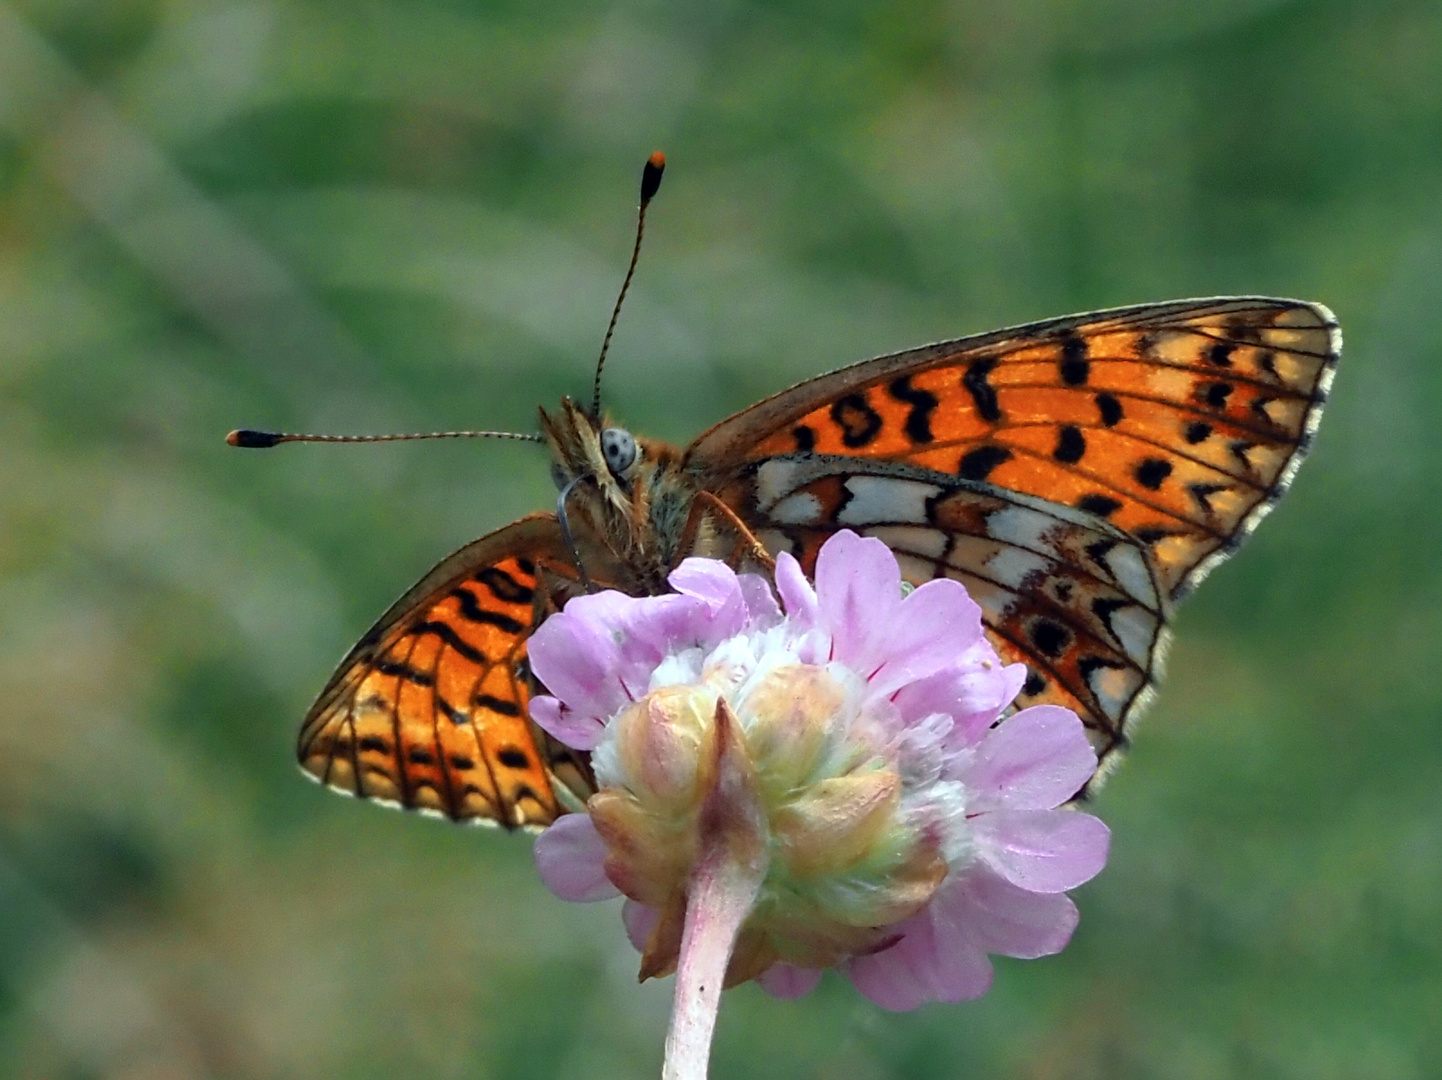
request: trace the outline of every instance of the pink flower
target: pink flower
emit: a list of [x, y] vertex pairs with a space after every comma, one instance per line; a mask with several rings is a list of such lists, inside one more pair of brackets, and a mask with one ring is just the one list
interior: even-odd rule
[[1063, 807], [1093, 774], [1097, 759], [1075, 714], [1053, 706], [1033, 707], [998, 722], [1021, 688], [1024, 666], [1003, 666], [983, 634], [979, 609], [958, 582], [939, 578], [907, 592], [893, 554], [880, 542], [842, 531], [821, 547], [814, 589], [789, 554], [778, 557], [775, 584], [784, 616], [765, 581], [708, 560], [688, 559], [671, 575], [672, 595], [639, 599], [608, 592], [576, 599], [537, 629], [528, 647], [533, 671], [552, 693], [532, 700], [532, 718], [561, 742], [590, 752], [599, 790], [584, 813], [563, 817], [536, 841], [536, 860], [544, 881], [560, 898], [586, 902], [624, 893], [626, 931], [643, 953], [642, 978], [679, 969], [676, 1025], [711, 1030], [687, 973], [711, 965], [710, 991], [755, 977], [768, 992], [787, 998], [809, 993], [826, 967], [842, 971], [867, 997], [888, 1010], [978, 997], [991, 985], [989, 953], [1032, 958], [1057, 952], [1069, 941], [1078, 913], [1064, 892], [1092, 878], [1104, 865], [1110, 834], [1098, 819]]

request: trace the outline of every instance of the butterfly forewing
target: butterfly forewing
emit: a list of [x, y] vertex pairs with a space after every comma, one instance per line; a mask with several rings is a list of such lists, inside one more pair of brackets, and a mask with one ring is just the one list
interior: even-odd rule
[[1238, 545], [1285, 489], [1310, 443], [1340, 350], [1340, 335], [1331, 313], [1319, 305], [1260, 297], [1156, 304], [1054, 320], [878, 358], [801, 384], [734, 416], [704, 434], [689, 451], [691, 467], [718, 483], [745, 462], [798, 451], [900, 461], [1068, 505], [1105, 519], [1147, 545], [1165, 592], [1178, 598]]
[[527, 718], [530, 682], [525, 642], [534, 627], [555, 605], [538, 584], [565, 563], [557, 522], [551, 516], [539, 515], [517, 522], [456, 552], [398, 601], [347, 656], [303, 722], [298, 743], [299, 762], [308, 774], [338, 791], [462, 821], [506, 826], [544, 826], [564, 811], [557, 795], [584, 781], [584, 764], [573, 761], [566, 749], [543, 738]]
[[978, 482], [907, 465], [811, 453], [778, 456], [753, 465], [721, 490], [723, 496], [757, 527], [759, 538], [772, 552], [791, 551], [810, 575], [821, 543], [844, 527], [883, 540], [896, 554], [905, 578], [914, 584], [945, 576], [962, 582], [982, 608], [984, 622], [1004, 662], [1026, 662], [1029, 672], [1019, 704], [1060, 704], [1082, 715], [1103, 758], [1124, 741], [1128, 721], [1151, 693], [1164, 643], [1167, 603], [1142, 543], [1094, 515]]

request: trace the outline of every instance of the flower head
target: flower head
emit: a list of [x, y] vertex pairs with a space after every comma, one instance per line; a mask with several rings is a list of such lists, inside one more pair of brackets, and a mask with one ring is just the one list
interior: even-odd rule
[[805, 994], [827, 968], [838, 968], [870, 999], [891, 1010], [977, 997], [991, 984], [989, 953], [1034, 958], [1061, 950], [1076, 924], [1076, 908], [1063, 893], [1096, 875], [1105, 861], [1109, 834], [1099, 819], [1061, 808], [1093, 774], [1097, 759], [1075, 714], [1043, 705], [998, 720], [1020, 690], [1025, 668], [1003, 665], [983, 634], [979, 609], [956, 580], [937, 579], [905, 592], [895, 558], [881, 542], [843, 531], [821, 547], [813, 587], [789, 554], [778, 556], [775, 583], [785, 614], [765, 581], [708, 560], [688, 559], [669, 577], [675, 594], [638, 599], [611, 592], [578, 598], [536, 630], [529, 649], [533, 671], [552, 693], [532, 700], [532, 716], [547, 732], [576, 749], [589, 750], [598, 788], [585, 813], [563, 817], [538, 839], [535, 853], [544, 882], [564, 900], [595, 900], [624, 893], [627, 932], [643, 953], [642, 978], [686, 968], [693, 924], [699, 954], [709, 926], [726, 925], [722, 963], [728, 985], [754, 978], [779, 997]]

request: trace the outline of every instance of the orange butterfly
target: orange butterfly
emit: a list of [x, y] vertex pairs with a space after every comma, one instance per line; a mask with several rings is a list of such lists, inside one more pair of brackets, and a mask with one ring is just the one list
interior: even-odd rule
[[[896, 553], [907, 581], [956, 577], [982, 606], [989, 637], [1003, 659], [1030, 669], [1018, 704], [1059, 703], [1082, 717], [1104, 766], [1113, 759], [1159, 678], [1172, 605], [1240, 544], [1288, 487], [1316, 431], [1340, 350], [1339, 324], [1324, 306], [1291, 300], [1245, 297], [1173, 301], [1064, 317], [878, 357], [798, 384], [712, 427], [685, 449], [636, 436], [568, 400], [540, 419], [563, 493], [557, 514], [530, 515], [454, 552], [400, 599], [348, 654], [302, 723], [297, 754], [306, 773], [341, 792], [468, 822], [539, 828], [582, 806], [594, 787], [586, 756], [559, 745], [528, 720], [527, 637], [541, 621], [581, 591], [601, 585], [639, 595], [664, 591], [667, 572], [689, 555], [722, 558], [738, 569], [769, 572], [771, 555], [788, 549], [810, 573], [820, 543], [841, 527], [882, 539]], [[642, 214], [661, 177], [656, 155], [643, 182]], [[271, 446], [255, 433], [234, 433], [232, 443]]]

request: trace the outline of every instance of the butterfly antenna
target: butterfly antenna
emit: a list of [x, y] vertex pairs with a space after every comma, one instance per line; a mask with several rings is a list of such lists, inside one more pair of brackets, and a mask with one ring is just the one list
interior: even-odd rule
[[645, 217], [649, 203], [658, 191], [666, 163], [664, 154], [658, 150], [650, 155], [643, 169], [636, 235], [629, 266], [610, 319], [600, 352], [595, 373], [591, 416], [598, 420], [600, 416], [600, 392], [602, 371], [623, 301], [631, 283], [637, 264], [643, 237]]
[[235, 429], [226, 436], [226, 442], [233, 447], [263, 449], [290, 442], [343, 443], [371, 443], [446, 438], [498, 438], [543, 443], [545, 438], [538, 434], [528, 434], [499, 431], [452, 431], [427, 433], [385, 435], [325, 435], [272, 432], [249, 429]]

